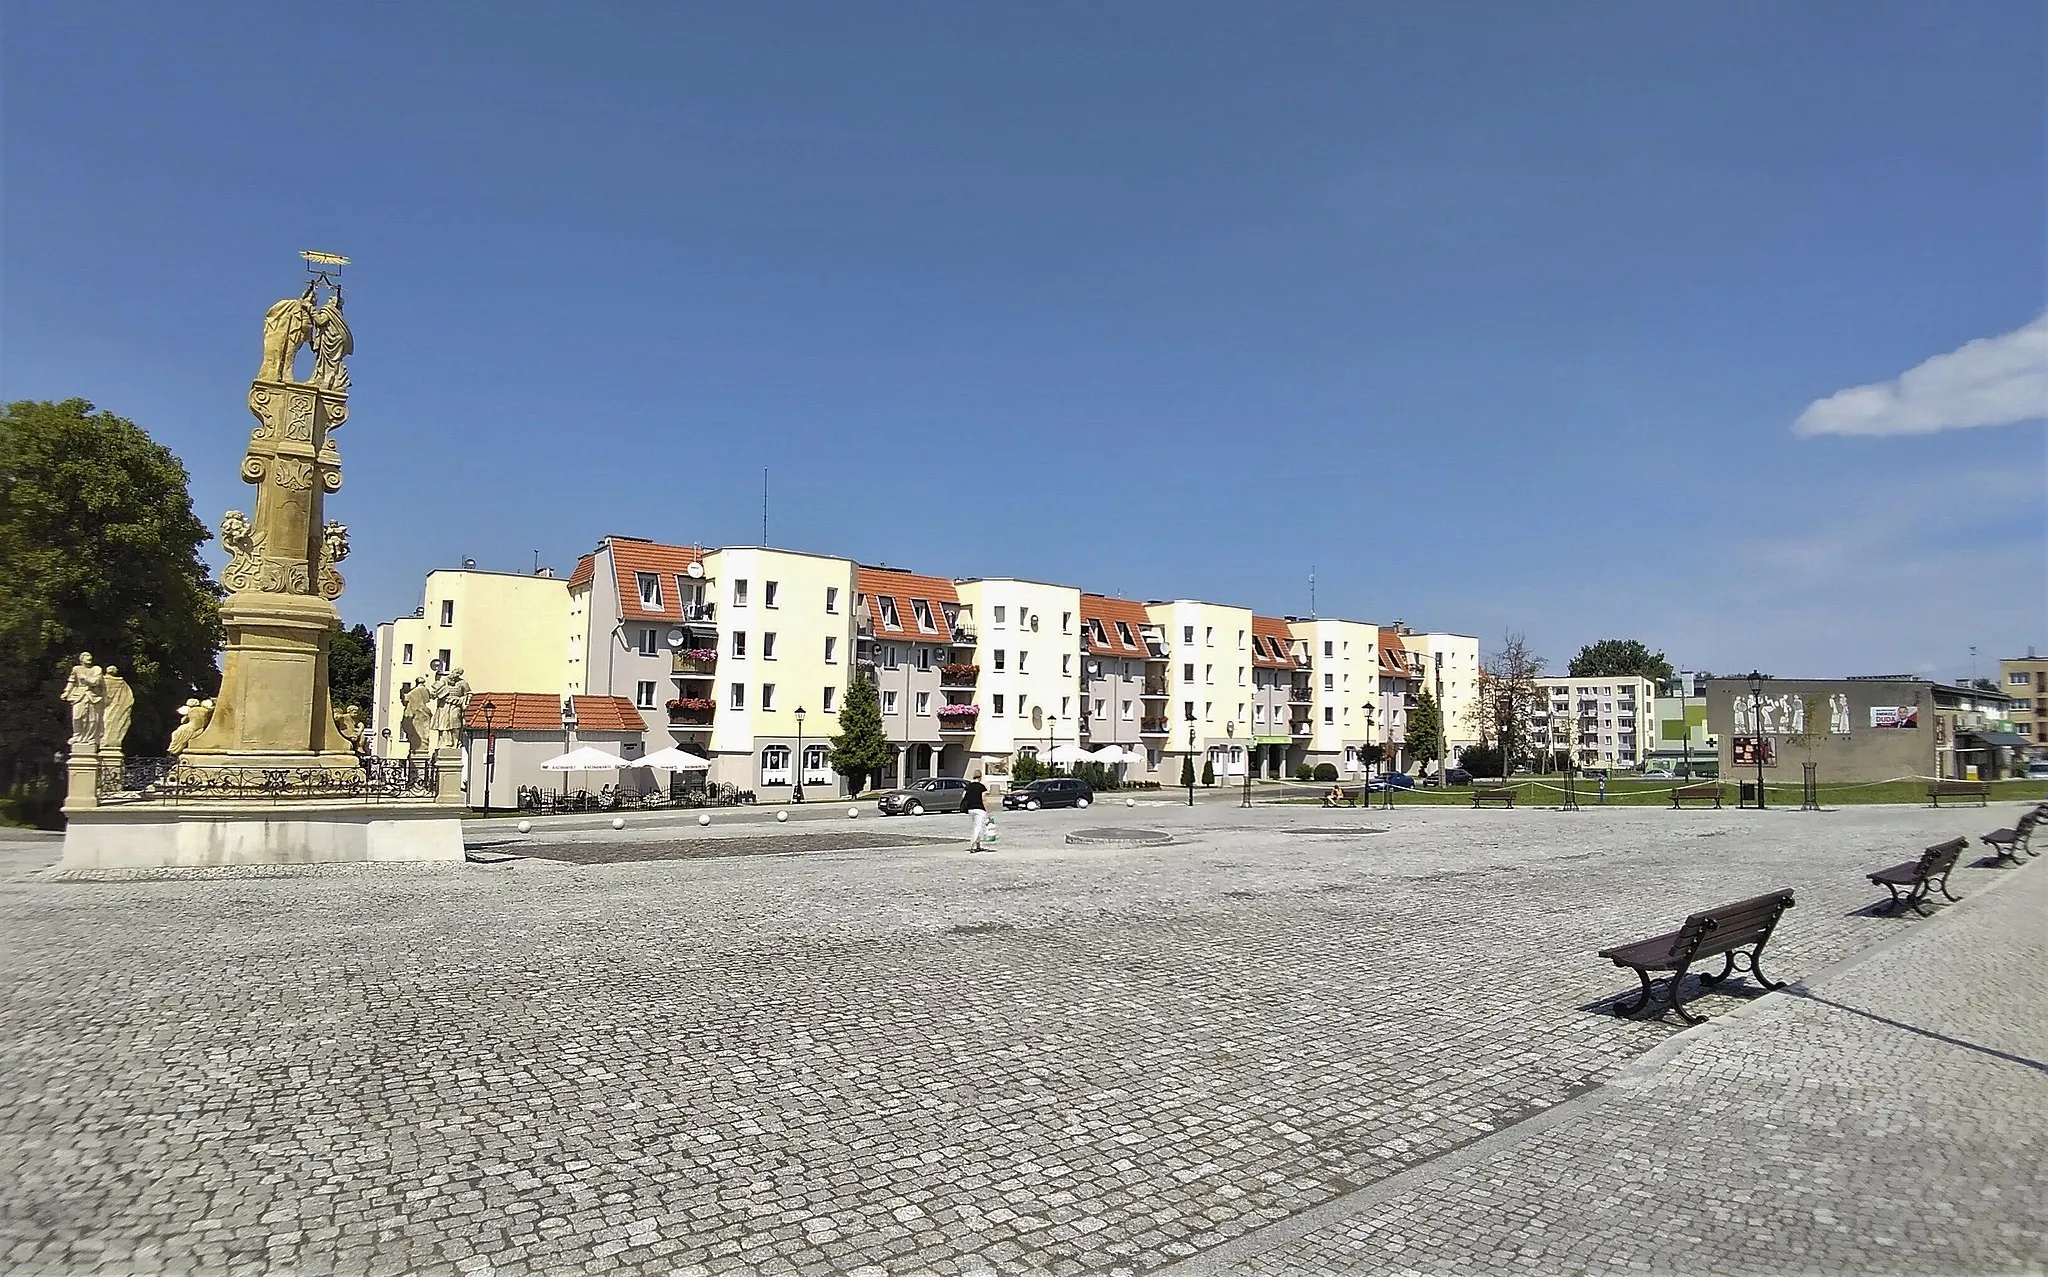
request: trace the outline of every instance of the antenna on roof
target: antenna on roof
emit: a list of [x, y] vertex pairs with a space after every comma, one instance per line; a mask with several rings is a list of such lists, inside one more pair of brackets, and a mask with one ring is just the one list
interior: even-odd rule
[[764, 548], [768, 545], [768, 494], [769, 468], [763, 467], [762, 523], [762, 538], [761, 543]]
[[1310, 596], [1310, 603], [1309, 614], [1312, 619], [1316, 618], [1315, 568], [1312, 563], [1308, 580]]

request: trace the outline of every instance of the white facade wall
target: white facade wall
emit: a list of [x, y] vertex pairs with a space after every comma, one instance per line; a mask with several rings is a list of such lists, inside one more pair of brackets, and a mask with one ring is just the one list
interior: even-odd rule
[[1641, 677], [1604, 677], [1577, 679], [1538, 679], [1541, 690], [1537, 743], [1554, 750], [1573, 744], [1580, 767], [1639, 768], [1648, 752], [1657, 747], [1656, 683]]
[[1478, 680], [1480, 669], [1480, 643], [1476, 637], [1440, 632], [1403, 635], [1402, 644], [1422, 655], [1423, 682], [1416, 689], [1426, 686], [1437, 697], [1443, 718], [1447, 750], [1447, 765], [1454, 765], [1459, 749], [1478, 744]]
[[[1241, 775], [1247, 763], [1245, 749], [1253, 734], [1250, 720], [1252, 652], [1250, 646], [1252, 615], [1251, 609], [1191, 600], [1147, 603], [1147, 615], [1164, 629], [1168, 657], [1168, 732], [1163, 745], [1168, 757], [1188, 754], [1190, 707], [1193, 712], [1197, 771], [1206, 757], [1219, 777]], [[1176, 760], [1166, 770], [1177, 780], [1179, 768]]]
[[[854, 659], [854, 564], [849, 560], [768, 548], [740, 547], [706, 553], [707, 597], [717, 600], [721, 645], [715, 685], [718, 705], [710, 738], [715, 779], [754, 788], [765, 801], [786, 798], [807, 754], [810, 763], [802, 777], [809, 799], [827, 796], [809, 790], [822, 785], [836, 791], [838, 779], [824, 762]], [[734, 635], [745, 633], [745, 656], [734, 656]], [[800, 734], [796, 710], [805, 710]], [[734, 686], [741, 688], [738, 707], [734, 702]]]
[[970, 750], [975, 759], [1003, 759], [1025, 749], [1043, 755], [1050, 746], [1076, 744], [1081, 714], [1080, 590], [1072, 587], [1013, 579], [988, 578], [955, 582], [962, 604], [972, 608], [979, 625], [977, 702], [982, 706]]
[[1304, 641], [1310, 661], [1311, 703], [1307, 708], [1311, 726], [1306, 762], [1333, 762], [1348, 774], [1361, 774], [1366, 770], [1358, 757], [1358, 747], [1383, 739], [1378, 733], [1378, 625], [1371, 623], [1339, 619], [1290, 619], [1289, 623], [1298, 640]]

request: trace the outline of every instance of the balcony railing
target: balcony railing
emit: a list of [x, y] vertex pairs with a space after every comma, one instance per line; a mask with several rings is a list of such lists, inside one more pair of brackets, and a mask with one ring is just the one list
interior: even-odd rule
[[681, 619], [686, 623], [714, 624], [716, 620], [716, 604], [712, 602], [686, 602], [680, 605]]
[[1312, 687], [1305, 683], [1293, 683], [1290, 689], [1290, 702], [1300, 704], [1310, 703], [1312, 699]]
[[1165, 717], [1146, 717], [1141, 720], [1140, 728], [1141, 734], [1150, 735], [1163, 735], [1168, 733], [1170, 729], [1170, 720]]
[[951, 634], [951, 641], [953, 646], [960, 647], [971, 647], [977, 645], [978, 637], [973, 627], [953, 627]]
[[1163, 679], [1146, 679], [1141, 693], [1144, 697], [1157, 698], [1163, 698], [1168, 695], [1167, 680]]
[[956, 664], [942, 666], [940, 683], [942, 687], [970, 688], [974, 686], [980, 672], [980, 666], [973, 664]]
[[1311, 734], [1311, 724], [1309, 720], [1304, 719], [1294, 721], [1291, 725], [1291, 733], [1295, 736], [1307, 736]]
[[974, 730], [978, 720], [979, 710], [978, 706], [949, 706], [940, 708], [938, 716], [940, 731], [945, 732], [970, 732]]
[[712, 675], [716, 672], [717, 652], [705, 649], [672, 652], [672, 673], [678, 675]]
[[697, 728], [708, 728], [712, 725], [716, 709], [716, 703], [705, 698], [680, 698], [667, 706], [670, 727]]

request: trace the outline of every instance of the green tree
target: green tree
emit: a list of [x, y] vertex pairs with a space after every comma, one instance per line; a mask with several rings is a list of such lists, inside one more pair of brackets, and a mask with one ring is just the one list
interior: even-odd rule
[[1181, 787], [1192, 788], [1196, 782], [1196, 774], [1191, 755], [1184, 755], [1179, 783]]
[[1368, 769], [1376, 767], [1386, 758], [1386, 747], [1382, 744], [1376, 742], [1360, 746], [1358, 753], [1359, 760]]
[[1676, 678], [1676, 673], [1663, 652], [1651, 652], [1640, 640], [1604, 639], [1582, 647], [1567, 668], [1570, 677], [1581, 678], [1640, 676], [1662, 684]]
[[0, 418], [0, 793], [50, 775], [70, 730], [60, 691], [76, 654], [90, 650], [98, 663], [118, 666], [136, 694], [128, 749], [131, 754], [162, 752], [183, 700], [216, 692], [220, 592], [197, 551], [212, 535], [192, 512], [187, 471], [175, 456], [133, 423], [76, 398], [60, 403], [25, 401], [8, 404]]
[[1444, 738], [1441, 712], [1432, 692], [1425, 688], [1418, 693], [1416, 706], [1409, 712], [1405, 735], [1405, 740], [1420, 772], [1426, 772], [1428, 763], [1444, 758]]
[[361, 624], [346, 629], [337, 622], [330, 636], [329, 672], [330, 696], [333, 708], [338, 712], [345, 706], [353, 705], [360, 711], [365, 722], [369, 722], [375, 675], [375, 640], [367, 627]]
[[889, 750], [880, 712], [878, 695], [872, 675], [858, 670], [851, 680], [839, 711], [840, 732], [831, 738], [830, 767], [845, 779], [852, 793], [864, 792], [870, 777], [878, 776], [886, 766]]
[[1206, 787], [1213, 787], [1215, 780], [1213, 761], [1205, 758], [1201, 772], [1201, 784]]

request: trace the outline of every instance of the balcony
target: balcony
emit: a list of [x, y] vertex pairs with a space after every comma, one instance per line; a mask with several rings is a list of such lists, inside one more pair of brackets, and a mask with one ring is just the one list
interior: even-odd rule
[[717, 654], [716, 649], [686, 649], [672, 652], [672, 674], [679, 676], [698, 676], [707, 677], [716, 674]]
[[1312, 687], [1309, 683], [1296, 682], [1291, 685], [1290, 696], [1290, 703], [1305, 704], [1312, 702]]
[[941, 732], [966, 733], [975, 730], [979, 713], [979, 705], [947, 705], [938, 707], [937, 714]]
[[978, 639], [976, 632], [971, 627], [957, 626], [951, 629], [951, 642], [954, 647], [972, 647], [977, 645]]
[[1141, 719], [1140, 729], [1141, 735], [1167, 735], [1170, 730], [1170, 719], [1163, 717], [1146, 717]]
[[1292, 721], [1291, 728], [1292, 735], [1298, 737], [1308, 737], [1311, 733], [1312, 728], [1310, 720], [1300, 719]]
[[669, 724], [672, 728], [709, 730], [713, 724], [717, 703], [709, 698], [684, 697], [669, 701], [667, 705]]
[[942, 667], [940, 682], [942, 687], [955, 688], [971, 688], [976, 684], [981, 667], [976, 664], [952, 663]]
[[1167, 680], [1163, 678], [1147, 678], [1143, 684], [1142, 696], [1149, 698], [1165, 698], [1168, 694]]
[[681, 620], [685, 623], [716, 625], [716, 604], [711, 602], [686, 602], [680, 605]]

